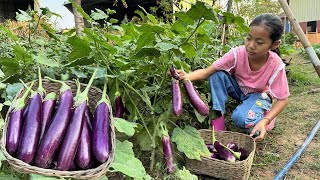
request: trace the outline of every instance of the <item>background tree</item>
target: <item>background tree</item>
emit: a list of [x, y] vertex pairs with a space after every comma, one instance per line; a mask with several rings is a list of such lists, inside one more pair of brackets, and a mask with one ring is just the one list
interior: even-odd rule
[[260, 14], [265, 13], [270, 13], [279, 14], [281, 10], [280, 3], [279, 5], [278, 1], [270, 0], [235, 0], [236, 9], [237, 11], [236, 13], [242, 17], [248, 22], [249, 22], [255, 17]]
[[[84, 22], [83, 18], [81, 14], [73, 4], [73, 11], [75, 22], [76, 34], [79, 36], [80, 35], [82, 30], [84, 26]], [[80, 8], [81, 6], [81, 0], [74, 0], [75, 4], [77, 4]]]

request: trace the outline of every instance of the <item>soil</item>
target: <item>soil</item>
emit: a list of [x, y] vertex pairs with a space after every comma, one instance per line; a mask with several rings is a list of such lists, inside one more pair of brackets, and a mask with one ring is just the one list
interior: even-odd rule
[[[304, 86], [303, 91], [296, 89], [300, 88], [290, 83], [290, 89], [291, 93], [288, 104], [284, 111], [279, 116], [275, 129], [269, 133], [264, 141], [257, 144], [257, 148], [251, 172], [250, 179], [273, 179], [276, 174], [283, 168], [301, 146], [304, 142], [315, 125], [319, 121], [320, 113], [319, 109], [320, 105], [320, 91], [312, 91], [319, 88], [320, 84], [314, 85]], [[315, 179], [320, 179], [320, 136], [319, 131], [302, 154], [288, 171], [283, 178], [286, 179], [300, 179], [304, 180]], [[311, 64], [307, 62], [310, 60], [304, 60], [298, 53], [292, 56], [295, 59], [290, 66], [309, 66], [305, 68], [310, 70]], [[311, 72], [312, 76], [318, 77], [315, 72]], [[290, 79], [290, 71], [288, 76]]]

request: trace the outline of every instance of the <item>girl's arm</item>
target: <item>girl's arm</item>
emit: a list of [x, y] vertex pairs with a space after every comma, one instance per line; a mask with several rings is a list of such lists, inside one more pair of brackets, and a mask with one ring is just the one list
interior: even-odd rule
[[206, 79], [212, 74], [217, 71], [215, 67], [214, 69], [214, 66], [210, 65], [209, 67], [203, 69], [199, 69], [189, 73], [188, 74], [183, 71], [185, 70], [177, 70], [178, 75], [179, 73], [180, 80], [187, 78], [188, 79], [192, 81], [197, 80], [201, 80]]
[[282, 100], [277, 100], [273, 105], [268, 113], [266, 117], [265, 117], [257, 124], [255, 126], [252, 131], [251, 130], [250, 136], [253, 136], [257, 130], [258, 131], [260, 132], [260, 135], [253, 139], [256, 141], [260, 141], [263, 140], [267, 133], [266, 128], [266, 127], [270, 122], [273, 119], [281, 112], [282, 112], [286, 105], [287, 105], [288, 100], [287, 98]]

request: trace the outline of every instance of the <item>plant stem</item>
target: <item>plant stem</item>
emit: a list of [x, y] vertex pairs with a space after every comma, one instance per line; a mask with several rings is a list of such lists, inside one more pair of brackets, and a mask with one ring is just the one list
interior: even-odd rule
[[206, 19], [202, 19], [201, 22], [199, 19], [197, 26], [187, 39], [181, 43], [178, 47], [179, 47], [185, 43], [185, 42], [189, 42], [188, 41], [195, 33], [200, 26], [205, 20]]

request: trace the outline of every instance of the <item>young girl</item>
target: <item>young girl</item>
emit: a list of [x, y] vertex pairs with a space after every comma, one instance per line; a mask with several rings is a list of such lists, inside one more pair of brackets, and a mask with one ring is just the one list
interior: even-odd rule
[[282, 60], [275, 51], [278, 47], [280, 43], [280, 39], [283, 32], [283, 26], [280, 18], [272, 14], [263, 14], [256, 17], [250, 24], [250, 30], [245, 41], [245, 45], [232, 49], [222, 57], [216, 61], [210, 66], [204, 69], [199, 69], [187, 74], [182, 70], [177, 70], [181, 80], [186, 78], [192, 81], [197, 80], [208, 79], [212, 97], [212, 109], [218, 112], [222, 119], [225, 112], [225, 104], [228, 100], [228, 95], [240, 102], [241, 102], [233, 112], [231, 118], [237, 127], [241, 128], [251, 136], [255, 136], [254, 141], [261, 141], [266, 136], [267, 130], [267, 125], [272, 126], [278, 114], [285, 108], [289, 94], [288, 84], [285, 69], [285, 65]]

